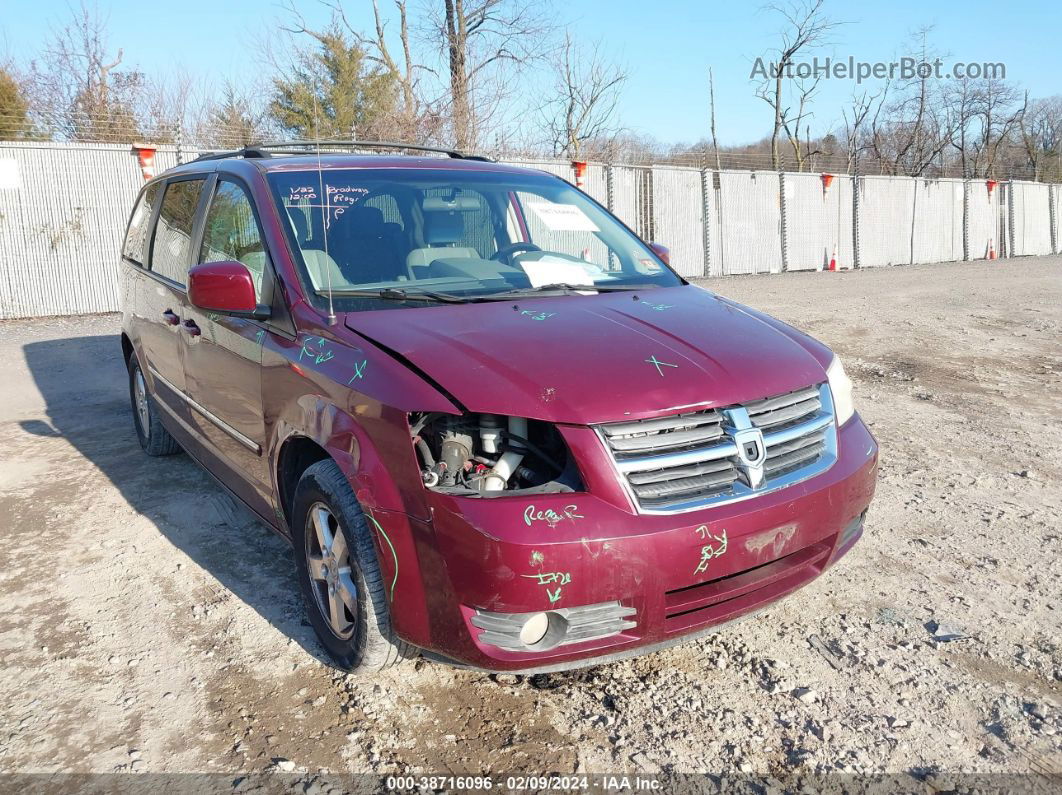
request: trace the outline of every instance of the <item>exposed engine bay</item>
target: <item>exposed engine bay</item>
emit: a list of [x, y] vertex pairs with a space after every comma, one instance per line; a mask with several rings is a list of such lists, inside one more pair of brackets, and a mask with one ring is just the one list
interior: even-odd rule
[[448, 493], [488, 497], [516, 492], [547, 493], [577, 491], [583, 488], [575, 463], [561, 435], [552, 423], [490, 414], [469, 414], [458, 416], [439, 413], [410, 415], [410, 426], [424, 484], [427, 488]]

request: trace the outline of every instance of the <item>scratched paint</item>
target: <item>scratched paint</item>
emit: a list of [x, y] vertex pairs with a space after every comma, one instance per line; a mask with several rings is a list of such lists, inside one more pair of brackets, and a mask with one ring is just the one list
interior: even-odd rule
[[536, 566], [540, 566], [544, 561], [544, 556], [542, 552], [538, 550], [533, 550], [530, 557], [530, 561], [531, 565]]
[[539, 510], [533, 505], [528, 505], [525, 510], [523, 516], [526, 525], [531, 526], [536, 522], [545, 521], [550, 528], [554, 528], [561, 521], [566, 519], [573, 520], [585, 518], [577, 512], [577, 504], [566, 505], [560, 512], [550, 509]]
[[[571, 583], [571, 577], [570, 572], [545, 572], [529, 575], [521, 575], [522, 577], [537, 580], [536, 584], [545, 587], [546, 593], [550, 604], [556, 604], [562, 596], [562, 587]], [[551, 584], [554, 588], [550, 589]]]
[[370, 511], [365, 514], [373, 524], [380, 535], [384, 540], [389, 548], [394, 562], [394, 572], [392, 582], [390, 586], [390, 592], [389, 601], [393, 604], [395, 587], [397, 582], [399, 567], [399, 563], [396, 551], [389, 537], [380, 524], [374, 517]]
[[796, 533], [797, 524], [792, 524], [777, 528], [749, 537], [743, 542], [747, 551], [757, 556], [763, 553], [764, 549], [771, 548], [771, 558], [780, 557], [786, 546]]
[[663, 367], [678, 368], [677, 364], [668, 363], [658, 360], [654, 354], [648, 359], [644, 360], [645, 362], [654, 366], [661, 377], [665, 374], [661, 368]]
[[260, 330], [256, 332], [255, 339], [255, 343], [262, 346], [265, 334], [265, 330]]
[[707, 571], [710, 561], [725, 554], [728, 548], [727, 532], [724, 528], [719, 535], [713, 535], [706, 524], [695, 529], [694, 533], [699, 536], [701, 540], [710, 542], [701, 546], [700, 552], [701, 556], [694, 573], [699, 574]]

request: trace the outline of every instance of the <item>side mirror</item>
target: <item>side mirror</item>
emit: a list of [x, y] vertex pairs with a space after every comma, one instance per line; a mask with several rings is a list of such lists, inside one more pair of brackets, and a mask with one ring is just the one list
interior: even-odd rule
[[648, 246], [665, 264], [670, 265], [670, 251], [668, 247], [656, 242], [650, 242]]
[[237, 261], [220, 261], [201, 264], [189, 269], [189, 300], [193, 306], [209, 312], [256, 319], [264, 319], [270, 316], [270, 308], [265, 305], [258, 305], [252, 276], [246, 266]]

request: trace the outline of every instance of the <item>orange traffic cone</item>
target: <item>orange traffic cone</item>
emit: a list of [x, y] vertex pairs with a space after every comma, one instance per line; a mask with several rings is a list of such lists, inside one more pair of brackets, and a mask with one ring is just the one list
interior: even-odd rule
[[828, 265], [828, 270], [831, 272], [835, 272], [838, 270], [836, 258], [836, 249], [834, 249]]
[[992, 260], [996, 260], [996, 254], [994, 250], [994, 242], [992, 238], [990, 238], [989, 245], [988, 254], [987, 259]]

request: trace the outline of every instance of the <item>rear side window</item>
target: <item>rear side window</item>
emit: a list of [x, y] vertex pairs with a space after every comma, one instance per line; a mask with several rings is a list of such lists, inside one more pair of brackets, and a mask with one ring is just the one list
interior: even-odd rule
[[168, 185], [164, 195], [152, 246], [151, 259], [151, 270], [183, 286], [186, 280], [190, 254], [192, 230], [195, 214], [203, 184], [203, 179], [174, 182]]
[[155, 183], [147, 188], [139, 198], [131, 218], [126, 239], [123, 246], [122, 253], [124, 257], [139, 265], [144, 265], [145, 259], [150, 222], [157, 202], [161, 187], [160, 183]]
[[250, 200], [242, 188], [232, 182], [220, 182], [208, 210], [199, 262], [213, 262], [227, 260], [238, 261], [247, 267], [253, 278], [258, 302], [262, 304], [262, 283], [267, 264], [267, 257]]

